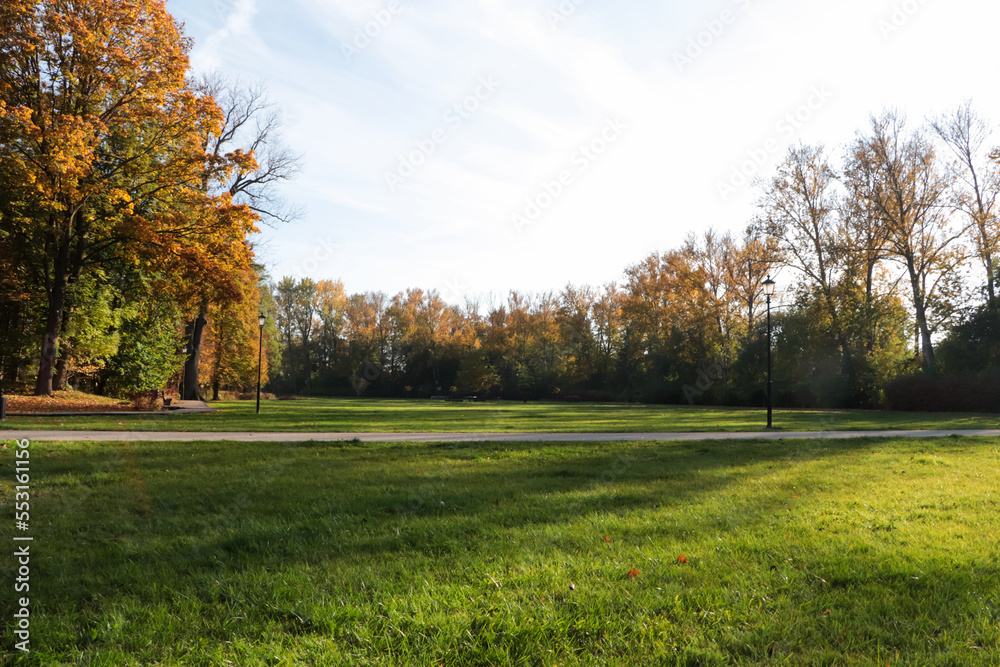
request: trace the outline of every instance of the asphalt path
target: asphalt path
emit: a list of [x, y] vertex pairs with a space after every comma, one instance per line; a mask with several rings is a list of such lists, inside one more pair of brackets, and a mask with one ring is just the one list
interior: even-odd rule
[[475, 442], [596, 442], [675, 441], [803, 439], [818, 438], [837, 439], [871, 437], [903, 437], [920, 438], [956, 436], [1000, 436], [999, 429], [979, 430], [882, 430], [860, 431], [811, 431], [707, 432], [623, 433], [443, 433], [423, 432], [415, 433], [393, 432], [368, 433], [264, 432], [185, 432], [139, 431], [6, 430], [0, 430], [0, 440], [61, 441], [196, 442], [225, 441], [252, 442], [337, 442], [352, 441], [373, 443], [400, 442], [462, 443]]

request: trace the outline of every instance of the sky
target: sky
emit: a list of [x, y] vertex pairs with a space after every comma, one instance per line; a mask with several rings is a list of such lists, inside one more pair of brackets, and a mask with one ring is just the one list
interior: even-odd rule
[[844, 0], [835, 3], [782, 0], [645, 1], [553, 0], [168, 0], [167, 7], [193, 40], [192, 69], [266, 84], [270, 99], [284, 111], [284, 142], [302, 157], [303, 170], [283, 193], [306, 211], [298, 222], [261, 230], [260, 256], [274, 278], [342, 279], [348, 292], [435, 289], [450, 303], [519, 290], [533, 293], [621, 280], [625, 269], [648, 255], [677, 247], [688, 233], [714, 229], [738, 235], [754, 215], [759, 190], [753, 179], [769, 177], [791, 144], [822, 143], [836, 156], [881, 109], [896, 108], [915, 126], [970, 99], [981, 115], [1000, 122], [1000, 87], [993, 83], [1000, 59], [994, 39], [1000, 4], [968, 0]]

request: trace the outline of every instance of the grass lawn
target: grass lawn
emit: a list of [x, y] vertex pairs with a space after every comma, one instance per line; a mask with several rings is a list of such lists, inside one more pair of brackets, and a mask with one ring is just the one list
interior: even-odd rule
[[[118, 430], [381, 432], [633, 432], [718, 431], [763, 431], [767, 416], [763, 409], [627, 404], [520, 403], [514, 402], [450, 403], [440, 401], [349, 398], [329, 399], [314, 398], [263, 403], [261, 415], [256, 415], [253, 401], [215, 403], [220, 411], [210, 414], [184, 415], [83, 417], [13, 417], [0, 424], [0, 429], [57, 428], [71, 430], [103, 429]], [[975, 429], [1000, 427], [1000, 414], [923, 413], [833, 410], [776, 410], [774, 424], [780, 430]]]
[[[877, 439], [689, 443], [390, 445], [39, 443], [31, 445], [31, 653], [22, 664], [51, 665], [876, 665], [995, 665], [1000, 655], [1000, 488], [1000, 439], [953, 438], [929, 440]], [[13, 663], [11, 588], [3, 597], [1, 664]], [[0, 497], [7, 508], [13, 501], [13, 454], [4, 448]], [[5, 582], [14, 581], [15, 562], [9, 551], [0, 560]]]

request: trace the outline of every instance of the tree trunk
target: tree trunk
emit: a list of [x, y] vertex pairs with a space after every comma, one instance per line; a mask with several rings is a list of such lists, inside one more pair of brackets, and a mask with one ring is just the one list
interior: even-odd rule
[[184, 367], [184, 394], [181, 400], [201, 400], [199, 380], [199, 371], [200, 355], [204, 330], [207, 322], [204, 312], [201, 312], [195, 320], [189, 324], [186, 331], [189, 337], [190, 353]]
[[68, 386], [68, 380], [69, 362], [72, 352], [72, 344], [68, 339], [61, 342], [59, 359], [56, 365], [56, 370], [53, 382], [54, 390], [59, 391], [65, 391]]
[[67, 281], [65, 273], [57, 263], [55, 275], [49, 297], [48, 309], [45, 327], [43, 333], [38, 372], [35, 389], [35, 396], [51, 396], [53, 392], [53, 373], [55, 368], [59, 337], [61, 332], [64, 306], [67, 288]]
[[931, 372], [936, 371], [936, 361], [926, 316], [926, 307], [923, 293], [920, 287], [920, 281], [913, 267], [913, 262], [909, 259], [908, 266], [910, 274], [911, 284], [914, 294], [913, 302], [917, 327], [918, 340], [923, 348], [917, 352], [922, 352], [924, 359], [924, 370]]
[[220, 393], [220, 385], [217, 379], [212, 383], [212, 393], [213, 391], [212, 401], [220, 401], [219, 391]]

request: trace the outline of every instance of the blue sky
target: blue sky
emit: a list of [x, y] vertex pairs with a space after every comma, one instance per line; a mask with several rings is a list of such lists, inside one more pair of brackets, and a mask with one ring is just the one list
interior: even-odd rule
[[821, 142], [837, 154], [874, 112], [890, 105], [906, 112], [914, 125], [969, 98], [983, 115], [1000, 121], [1000, 100], [994, 80], [1000, 57], [993, 39], [1000, 6], [969, 0], [846, 0], [820, 3], [785, 0], [733, 0], [612, 3], [590, 0], [169, 0], [168, 7], [194, 41], [192, 66], [267, 83], [271, 99], [285, 111], [285, 142], [304, 156], [304, 170], [285, 192], [308, 211], [299, 223], [263, 231], [262, 257], [275, 277], [341, 278], [349, 291], [436, 289], [450, 302], [461, 303], [466, 295], [559, 289], [568, 282], [596, 285], [620, 279], [625, 268], [650, 253], [675, 247], [689, 231], [741, 230], [753, 214], [757, 193], [748, 181], [768, 174], [792, 142]]

